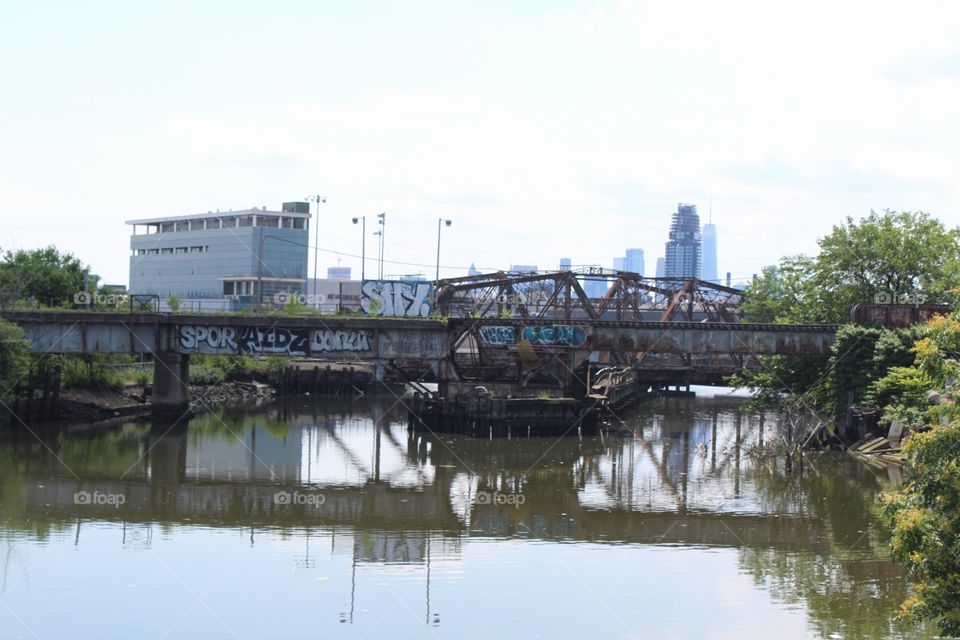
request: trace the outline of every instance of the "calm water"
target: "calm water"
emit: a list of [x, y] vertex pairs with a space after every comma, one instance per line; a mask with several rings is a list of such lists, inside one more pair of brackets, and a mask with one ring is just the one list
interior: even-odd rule
[[841, 455], [821, 455], [801, 474], [784, 472], [782, 461], [756, 463], [748, 448], [775, 435], [771, 418], [762, 429], [757, 417], [738, 413], [738, 401], [726, 397], [651, 401], [625, 420], [633, 433], [592, 438], [485, 440], [408, 433], [403, 409], [386, 400], [315, 404], [299, 399], [247, 410], [232, 409], [193, 418], [185, 429], [162, 423], [125, 424], [104, 432], [73, 429], [0, 439], [0, 639], [13, 638], [434, 638], [747, 638], [922, 638], [919, 630], [898, 628], [890, 619], [907, 591], [903, 573], [887, 561], [886, 532], [877, 524], [876, 496], [898, 478], [897, 470], [871, 469]]

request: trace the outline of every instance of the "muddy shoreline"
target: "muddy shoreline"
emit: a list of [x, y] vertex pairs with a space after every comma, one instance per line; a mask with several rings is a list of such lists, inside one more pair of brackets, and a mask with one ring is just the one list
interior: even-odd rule
[[[24, 402], [11, 406], [17, 417], [8, 415], [2, 422], [7, 425], [15, 425], [21, 421], [27, 422], [38, 420], [52, 423], [66, 421], [97, 422], [122, 417], [150, 414], [152, 407], [150, 386], [131, 385], [121, 391], [111, 390], [96, 390], [77, 388], [61, 390], [59, 401], [48, 415], [43, 415], [43, 409], [37, 402], [31, 406]], [[224, 381], [213, 385], [190, 385], [191, 410], [201, 410], [231, 403], [246, 403], [272, 398], [278, 391], [273, 385], [257, 382]]]

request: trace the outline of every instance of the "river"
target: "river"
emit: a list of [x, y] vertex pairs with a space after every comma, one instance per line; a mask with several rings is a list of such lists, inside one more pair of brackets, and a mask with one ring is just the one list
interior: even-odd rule
[[107, 428], [35, 425], [0, 437], [0, 638], [58, 639], [509, 638], [932, 638], [932, 632], [898, 625], [892, 618], [908, 590], [902, 569], [888, 561], [887, 535], [877, 516], [877, 497], [900, 480], [900, 469], [871, 468], [842, 454], [821, 453], [788, 472], [783, 460], [755, 456], [758, 444], [776, 438], [776, 417], [741, 413], [739, 398], [715, 396], [654, 399], [616, 420], [622, 430], [590, 437], [479, 439], [408, 431], [405, 410], [393, 397], [345, 401], [287, 398], [256, 407], [229, 407], [182, 421], [132, 421]]

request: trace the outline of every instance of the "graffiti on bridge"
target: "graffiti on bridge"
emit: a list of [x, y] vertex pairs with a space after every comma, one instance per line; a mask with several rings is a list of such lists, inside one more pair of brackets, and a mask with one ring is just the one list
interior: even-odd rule
[[296, 328], [281, 328], [237, 327], [210, 325], [182, 325], [179, 329], [179, 342], [181, 353], [210, 353], [256, 355], [264, 354], [273, 355], [304, 356], [311, 352], [371, 351], [373, 335], [371, 330], [340, 330]]
[[515, 327], [511, 326], [481, 326], [479, 329], [482, 341], [488, 344], [497, 345], [508, 345], [516, 343]]
[[[534, 345], [549, 346], [568, 346], [577, 347], [583, 345], [586, 340], [586, 333], [583, 327], [557, 325], [553, 326], [529, 326], [522, 329], [520, 340]], [[486, 325], [479, 328], [481, 340], [485, 343], [493, 345], [507, 345], [518, 344], [516, 328], [509, 325]]]
[[306, 355], [307, 337], [307, 330], [302, 329], [274, 328], [264, 329], [256, 327], [242, 327], [238, 339], [239, 351], [244, 354], [302, 355]]
[[427, 282], [411, 281], [368, 280], [363, 282], [360, 302], [362, 310], [368, 315], [375, 316], [423, 317], [429, 317], [432, 312], [433, 299], [433, 285]]
[[373, 332], [369, 330], [314, 330], [311, 341], [311, 352], [333, 352], [346, 351], [355, 352], [371, 350]]
[[586, 334], [583, 328], [575, 326], [528, 326], [523, 329], [522, 336], [524, 340], [536, 345], [580, 346], [586, 341]]

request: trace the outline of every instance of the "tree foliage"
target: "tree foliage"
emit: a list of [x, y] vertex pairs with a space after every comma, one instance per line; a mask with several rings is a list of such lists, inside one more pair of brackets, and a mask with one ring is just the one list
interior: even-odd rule
[[84, 265], [71, 254], [59, 252], [55, 247], [50, 246], [43, 249], [8, 251], [0, 262], [0, 308], [8, 309], [17, 306], [31, 306], [70, 307], [75, 306], [75, 295], [84, 290]]
[[905, 447], [914, 473], [902, 491], [889, 498], [884, 510], [893, 525], [891, 548], [895, 558], [906, 566], [910, 578], [914, 585], [914, 592], [901, 606], [901, 616], [918, 620], [928, 618], [936, 619], [943, 635], [960, 637], [960, 423], [955, 422], [914, 436]]
[[769, 267], [744, 291], [748, 300], [744, 310], [748, 319], [760, 322], [794, 322], [843, 323], [848, 321], [852, 307], [857, 304], [871, 303], [876, 293], [921, 294], [930, 302], [950, 302], [954, 298], [951, 290], [960, 278], [960, 232], [945, 228], [942, 222], [923, 212], [897, 212], [888, 210], [882, 213], [875, 212], [855, 222], [851, 216], [818, 241], [819, 252], [815, 257], [793, 256], [783, 258], [777, 267]]
[[27, 344], [21, 328], [0, 318], [0, 400], [7, 401], [11, 396], [14, 388], [19, 380], [23, 378], [26, 373], [30, 363]]
[[[924, 212], [889, 212], [873, 213], [857, 221], [850, 217], [817, 242], [821, 251], [815, 256], [791, 256], [783, 258], [777, 267], [769, 267], [746, 289], [745, 319], [756, 322], [845, 324], [855, 304], [872, 303], [876, 293], [917, 294], [932, 302], [951, 302], [960, 272], [960, 234]], [[758, 397], [775, 400], [783, 393], [795, 393], [834, 413], [845, 410], [849, 397], [856, 403], [872, 401], [873, 386], [891, 367], [912, 365], [915, 334], [910, 330], [892, 331], [863, 327], [840, 328], [830, 357], [804, 358], [763, 358], [760, 371], [743, 373], [736, 383], [752, 388]], [[894, 393], [890, 385], [882, 391]]]

